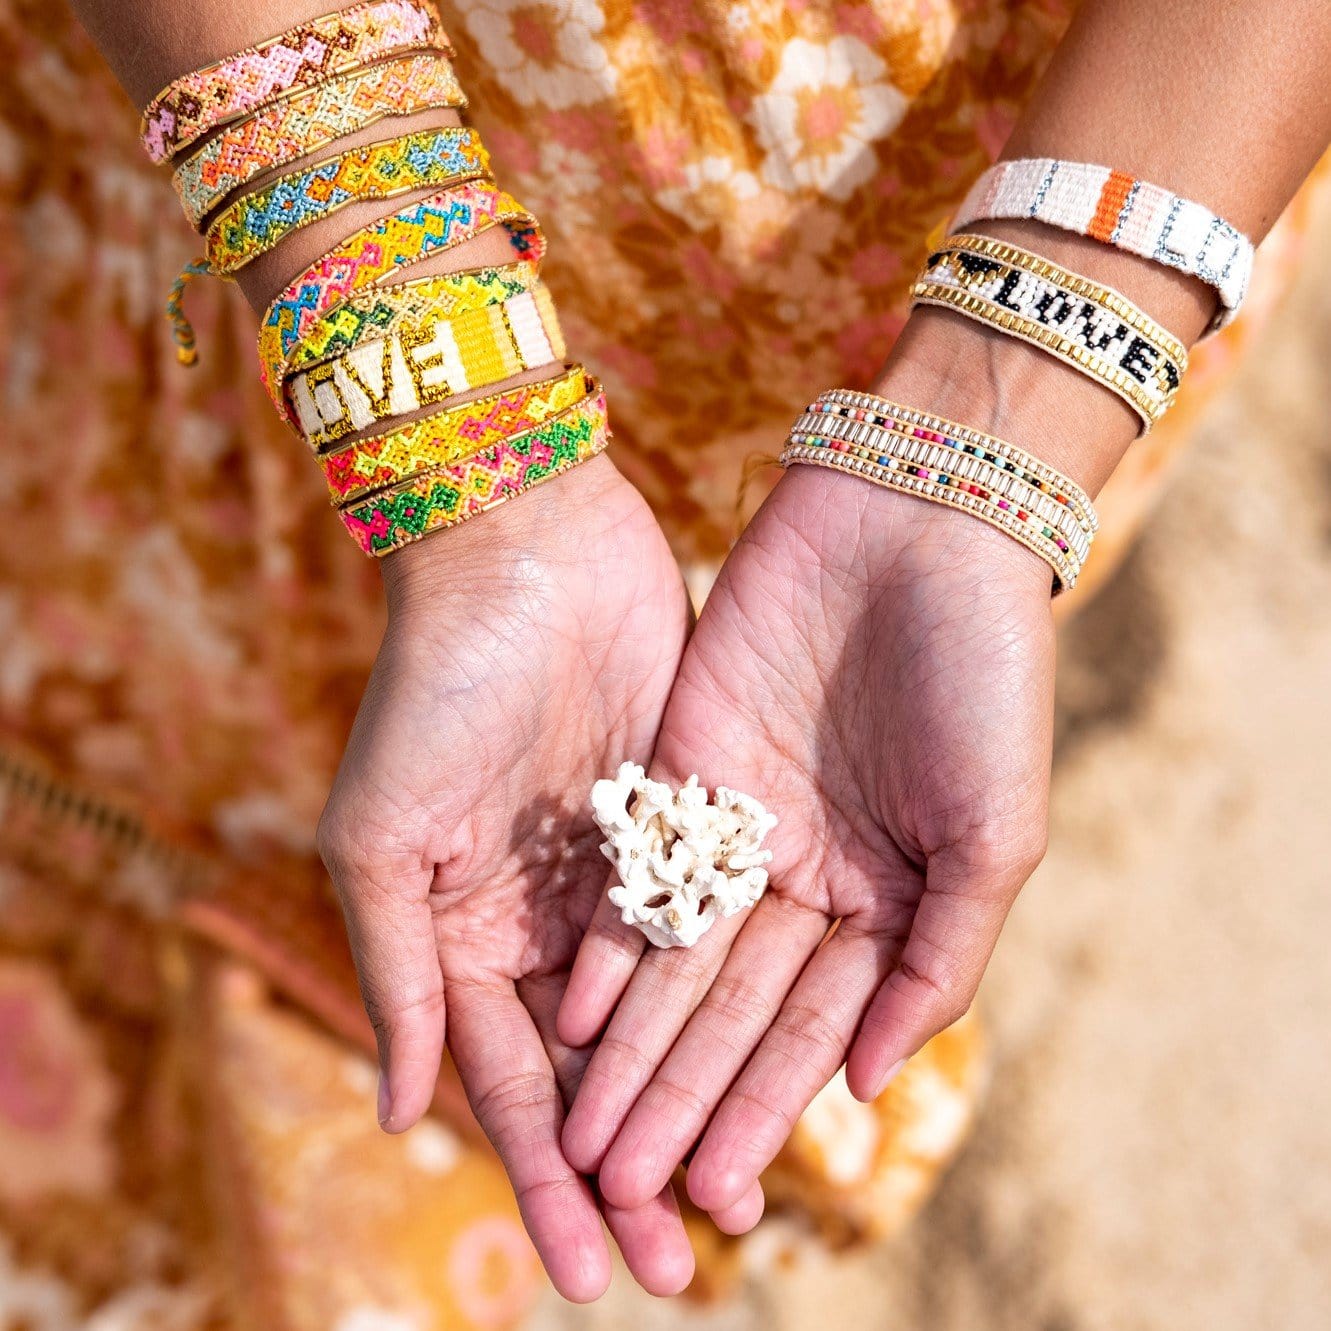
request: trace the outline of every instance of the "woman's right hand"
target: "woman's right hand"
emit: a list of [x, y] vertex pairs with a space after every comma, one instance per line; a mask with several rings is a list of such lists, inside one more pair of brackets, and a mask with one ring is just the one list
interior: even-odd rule
[[[320, 828], [319, 847], [342, 901], [365, 1003], [380, 1045], [380, 1119], [390, 1132], [409, 1128], [431, 1103], [445, 1037], [473, 1108], [508, 1170], [527, 1227], [557, 1289], [573, 1301], [596, 1298], [610, 1280], [609, 1258], [592, 1189], [566, 1162], [559, 1144], [564, 1112], [588, 1055], [560, 1043], [554, 1021], [572, 961], [608, 878], [587, 803], [591, 784], [626, 759], [648, 760], [690, 626], [691, 612], [675, 561], [648, 507], [606, 458], [599, 458], [482, 518], [396, 553], [383, 562], [390, 619]], [[639, 1281], [655, 1293], [677, 1293], [692, 1277], [692, 1257], [668, 1186], [647, 1206], [628, 1212], [605, 1206], [605, 1218]], [[715, 1219], [724, 1229], [748, 1229], [762, 1207], [758, 1191]]]

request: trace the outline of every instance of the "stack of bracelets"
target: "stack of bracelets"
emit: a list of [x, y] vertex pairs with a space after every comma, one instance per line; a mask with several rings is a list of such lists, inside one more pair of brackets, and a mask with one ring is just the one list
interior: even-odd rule
[[[166, 307], [182, 363], [196, 360], [193, 331], [181, 311], [186, 283], [201, 274], [228, 278], [299, 230], [354, 203], [416, 194], [415, 200], [353, 233], [307, 268], [273, 301], [260, 322], [259, 353], [263, 382], [276, 409], [314, 451], [344, 524], [365, 552], [383, 556], [433, 531], [457, 525], [602, 452], [610, 439], [604, 393], [579, 365], [564, 365], [565, 347], [552, 300], [538, 274], [545, 245], [535, 218], [496, 186], [477, 131], [461, 126], [392, 135], [289, 169], [347, 135], [428, 109], [466, 107], [451, 61], [452, 51], [433, 11], [421, 0], [368, 0], [306, 23], [173, 82], [147, 105], [140, 129], [152, 160], [169, 164], [186, 218], [205, 236], [206, 257], [185, 268]], [[507, 264], [393, 282], [411, 266], [494, 227], [503, 228], [513, 252]], [[553, 376], [500, 391], [498, 386], [523, 372], [554, 368]]]
[[[805, 463], [851, 472], [885, 487], [964, 510], [1007, 533], [1051, 565], [1055, 593], [1073, 587], [1098, 525], [1089, 499], [1075, 483], [1012, 445], [951, 422], [863, 393], [838, 390], [822, 394], [794, 424], [781, 457], [782, 465]], [[928, 258], [912, 289], [913, 304], [943, 307], [1046, 351], [1125, 400], [1148, 430], [1172, 406], [1188, 362], [1184, 345], [1121, 294], [1012, 244], [964, 232], [951, 235]], [[954, 228], [994, 219], [1033, 219], [1083, 235], [1195, 276], [1215, 288], [1221, 308], [1213, 327], [1223, 326], [1239, 311], [1251, 271], [1254, 249], [1246, 237], [1202, 206], [1146, 182], [1099, 166], [1046, 159], [1002, 161], [979, 177], [953, 221]]]

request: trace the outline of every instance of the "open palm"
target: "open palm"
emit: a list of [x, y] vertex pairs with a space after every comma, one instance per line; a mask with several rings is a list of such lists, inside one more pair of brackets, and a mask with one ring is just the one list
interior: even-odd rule
[[753, 911], [720, 923], [692, 949], [648, 950], [602, 906], [568, 989], [558, 1029], [571, 1045], [590, 1040], [613, 1010], [564, 1129], [565, 1154], [579, 1170], [599, 1172], [603, 1196], [621, 1206], [642, 1204], [696, 1145], [687, 1183], [694, 1203], [714, 1209], [737, 1202], [780, 1148], [799, 1114], [851, 1052], [847, 1076], [862, 1099], [876, 1095], [897, 1064], [967, 1008], [1011, 901], [1043, 852], [1051, 739], [1053, 649], [1048, 568], [1013, 542], [973, 519], [833, 473], [798, 467], [786, 475], [727, 561], [681, 666], [656, 749], [653, 774], [676, 781], [697, 770], [706, 785], [723, 782], [754, 794], [778, 815], [769, 892]]
[[[648, 508], [604, 458], [492, 515], [388, 559], [389, 623], [320, 831], [320, 847], [344, 906], [366, 1006], [378, 1035], [383, 1070], [379, 1115], [390, 1131], [409, 1127], [430, 1103], [445, 1037], [475, 1113], [505, 1162], [530, 1233], [558, 1289], [573, 1300], [597, 1297], [610, 1277], [596, 1197], [561, 1155], [558, 1133], [586, 1058], [560, 1043], [553, 1027], [569, 968], [604, 885], [607, 871], [586, 806], [590, 784], [625, 758], [650, 754], [689, 628], [690, 612], [675, 563]], [[639, 1280], [657, 1292], [674, 1292], [691, 1278], [692, 1261], [672, 1194], [665, 1188], [630, 1213], [606, 1205], [604, 1215]], [[721, 1224], [741, 1224], [762, 1205], [756, 1193], [745, 1212], [717, 1217]]]

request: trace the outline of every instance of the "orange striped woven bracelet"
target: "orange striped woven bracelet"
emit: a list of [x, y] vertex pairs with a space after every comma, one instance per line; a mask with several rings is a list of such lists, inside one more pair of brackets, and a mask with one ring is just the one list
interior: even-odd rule
[[310, 90], [274, 104], [228, 128], [181, 164], [173, 176], [173, 185], [188, 220], [195, 228], [232, 193], [267, 170], [284, 167], [340, 138], [389, 118], [433, 108], [464, 108], [467, 104], [451, 62], [439, 53], [424, 53], [347, 73]]

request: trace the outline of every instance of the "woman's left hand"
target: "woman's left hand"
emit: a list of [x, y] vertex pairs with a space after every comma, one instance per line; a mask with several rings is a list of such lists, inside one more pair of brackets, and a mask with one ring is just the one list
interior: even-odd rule
[[603, 1195], [619, 1207], [639, 1206], [657, 1195], [697, 1142], [687, 1182], [693, 1202], [712, 1211], [738, 1201], [781, 1147], [801, 1112], [847, 1058], [850, 1089], [863, 1100], [876, 1096], [902, 1060], [967, 1010], [1014, 896], [1044, 853], [1051, 751], [1054, 646], [1048, 567], [1018, 544], [969, 516], [813, 467], [795, 467], [783, 478], [726, 563], [683, 660], [657, 744], [652, 774], [675, 783], [693, 773], [755, 795], [777, 814], [770, 887], [756, 908], [718, 924], [692, 949], [649, 950], [605, 900], [580, 953], [558, 1018], [561, 1038], [576, 1046], [593, 1040], [609, 1017], [563, 1131], [564, 1152], [574, 1169], [598, 1174]]

